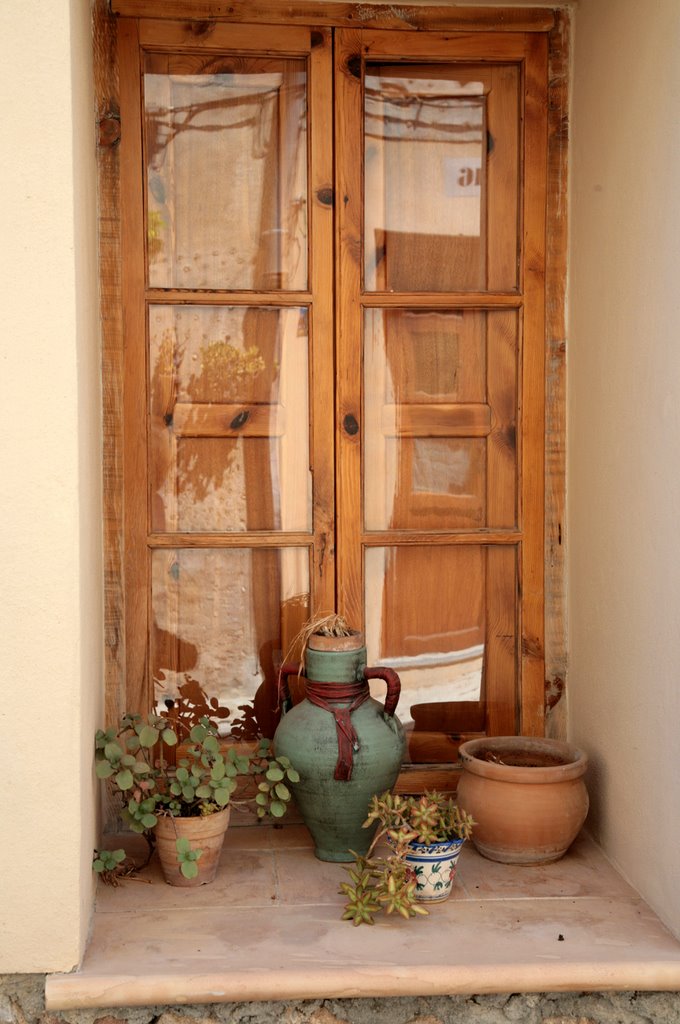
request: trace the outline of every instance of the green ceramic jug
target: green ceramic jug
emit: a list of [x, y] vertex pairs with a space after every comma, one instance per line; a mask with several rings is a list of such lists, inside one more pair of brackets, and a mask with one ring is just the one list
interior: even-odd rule
[[[280, 673], [283, 716], [273, 737], [276, 754], [289, 757], [300, 776], [300, 782], [290, 785], [302, 816], [313, 837], [316, 855], [320, 860], [349, 862], [354, 859], [351, 852], [366, 853], [375, 829], [362, 829], [371, 796], [393, 788], [404, 756], [405, 740], [402, 726], [394, 712], [400, 695], [400, 682], [397, 673], [387, 668], [366, 668], [366, 651], [361, 638], [311, 637], [305, 656], [305, 699], [291, 708], [287, 676], [299, 674], [299, 664], [284, 664]], [[384, 706], [370, 696], [369, 679], [383, 679], [388, 687]], [[341, 640], [354, 649], [336, 650], [314, 649]]]

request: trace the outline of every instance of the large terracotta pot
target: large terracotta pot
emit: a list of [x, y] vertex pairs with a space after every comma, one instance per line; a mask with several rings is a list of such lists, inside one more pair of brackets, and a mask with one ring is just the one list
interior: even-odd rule
[[461, 744], [460, 753], [464, 771], [458, 787], [457, 802], [476, 820], [472, 841], [481, 854], [490, 859], [506, 863], [537, 864], [556, 860], [563, 856], [583, 825], [588, 809], [588, 796], [583, 777], [587, 764], [586, 754], [569, 744], [541, 738], [513, 736], [478, 739]]
[[[185, 887], [196, 886], [214, 881], [217, 871], [221, 851], [230, 815], [230, 808], [226, 807], [222, 810], [209, 815], [197, 817], [175, 817], [165, 816], [159, 817], [155, 830], [159, 858], [165, 880], [168, 884]], [[177, 855], [176, 840], [182, 837], [189, 839], [192, 848], [202, 850], [201, 855], [197, 862], [198, 876], [188, 879], [182, 874]]]
[[[298, 664], [285, 664], [281, 670], [282, 706], [285, 712], [273, 738], [277, 755], [288, 756], [300, 775], [300, 781], [291, 785], [300, 812], [314, 839], [316, 856], [323, 861], [349, 862], [367, 850], [377, 826], [362, 829], [372, 795], [393, 788], [404, 754], [405, 743], [402, 725], [394, 714], [400, 691], [399, 677], [388, 668], [366, 668], [366, 650], [360, 637], [329, 638], [311, 637], [306, 654], [306, 677], [299, 677], [305, 686], [305, 699], [291, 708], [288, 677], [298, 678]], [[383, 679], [387, 685], [387, 697], [384, 706], [370, 697], [368, 679]]]

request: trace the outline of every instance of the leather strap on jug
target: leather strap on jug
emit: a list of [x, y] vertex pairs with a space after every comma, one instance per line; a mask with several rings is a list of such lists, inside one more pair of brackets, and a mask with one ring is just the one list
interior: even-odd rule
[[[365, 668], [362, 681], [352, 683], [316, 682], [305, 679], [305, 692], [308, 701], [333, 715], [335, 720], [338, 743], [338, 757], [333, 778], [340, 781], [350, 781], [352, 774], [354, 753], [361, 748], [350, 715], [370, 697], [368, 679], [382, 679], [388, 688], [383, 712], [390, 717], [394, 715], [400, 694], [400, 679], [396, 672], [388, 668]], [[284, 663], [279, 672], [279, 699], [285, 714], [290, 706], [290, 695], [287, 676], [300, 674], [300, 663]]]
[[[368, 684], [363, 682], [353, 684], [341, 683], [330, 683], [316, 684], [307, 680], [306, 689], [307, 699], [313, 704], [327, 711], [334, 716], [338, 742], [338, 756], [333, 779], [340, 781], [350, 781], [352, 773], [354, 752], [360, 749], [359, 741], [351, 719], [351, 713], [364, 703], [370, 696]], [[339, 706], [338, 702], [350, 701]]]

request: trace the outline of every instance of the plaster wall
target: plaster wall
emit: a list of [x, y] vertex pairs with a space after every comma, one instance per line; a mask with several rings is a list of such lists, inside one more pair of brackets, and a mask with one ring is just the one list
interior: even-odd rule
[[678, 753], [680, 634], [680, 349], [680, 191], [677, 184], [680, 161], [680, 6], [676, 0], [583, 0], [576, 14], [573, 80], [568, 451], [570, 660], [569, 675], [570, 738], [587, 750], [591, 759], [592, 828], [606, 852], [676, 934], [680, 934], [680, 892], [676, 854], [680, 844], [680, 759]]
[[0, 626], [5, 660], [0, 705], [0, 813], [3, 841], [0, 845], [0, 971], [69, 970], [79, 961], [88, 928], [92, 902], [91, 859], [96, 823], [90, 740], [100, 715], [102, 664], [101, 448], [93, 110], [89, 0], [28, 0], [21, 4], [0, 3], [0, 93], [5, 98], [0, 126], [0, 212], [2, 305], [0, 435], [0, 480], [2, 592]]

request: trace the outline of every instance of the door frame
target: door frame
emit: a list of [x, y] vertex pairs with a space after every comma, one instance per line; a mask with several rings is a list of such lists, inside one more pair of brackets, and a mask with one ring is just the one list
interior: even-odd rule
[[94, 0], [95, 84], [98, 128], [101, 301], [103, 349], [105, 613], [106, 715], [112, 719], [124, 708], [126, 663], [122, 488], [123, 466], [123, 298], [121, 280], [121, 219], [119, 185], [120, 124], [117, 40], [120, 16], [186, 19], [197, 36], [211, 32], [217, 22], [252, 22], [297, 24], [401, 30], [425, 29], [474, 32], [525, 31], [547, 35], [549, 68], [546, 233], [545, 442], [544, 592], [545, 638], [545, 733], [563, 737], [565, 730], [566, 621], [565, 616], [565, 373], [566, 355], [565, 310], [567, 211], [568, 70], [570, 30], [569, 12], [544, 8], [409, 8], [407, 14], [380, 6], [370, 17], [365, 4], [301, 2], [290, 17], [272, 2], [233, 0], [227, 9], [213, 0], [110, 0]]

